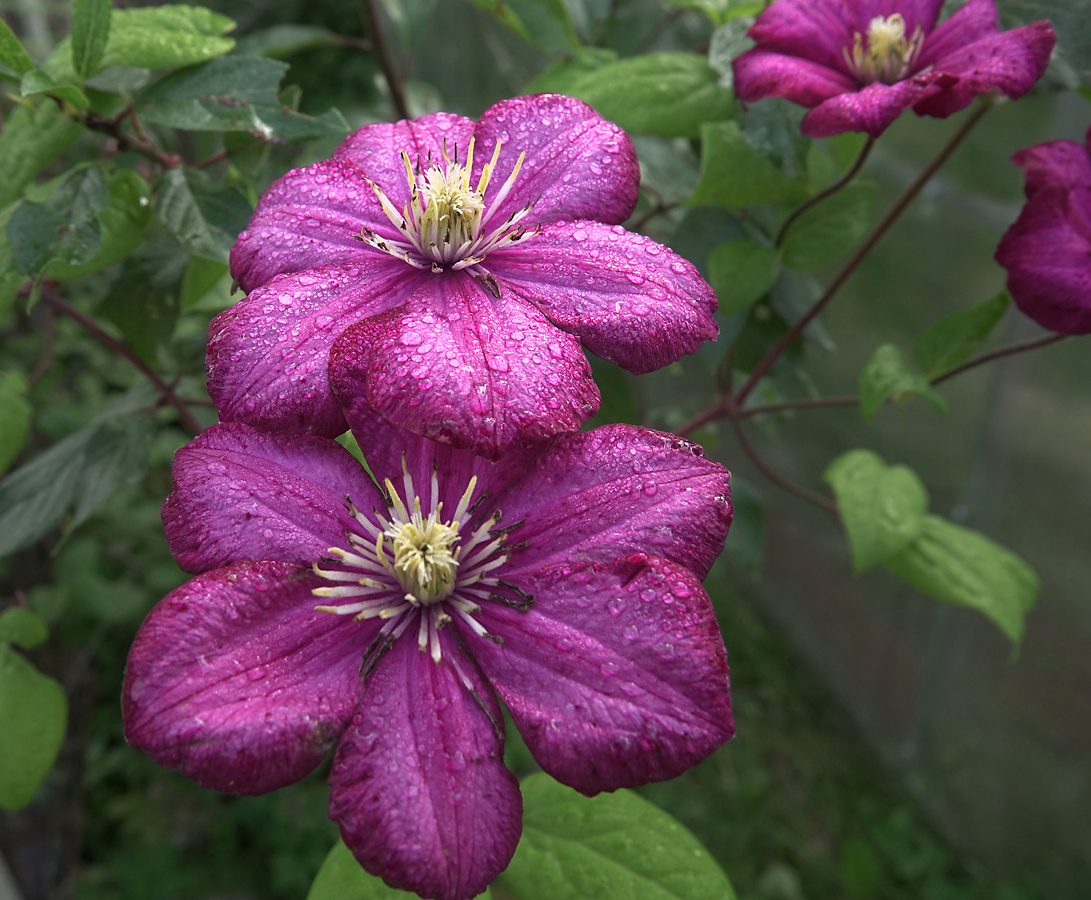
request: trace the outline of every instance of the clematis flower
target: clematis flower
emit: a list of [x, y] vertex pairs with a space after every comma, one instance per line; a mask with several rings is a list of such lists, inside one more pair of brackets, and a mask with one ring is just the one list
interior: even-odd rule
[[1091, 132], [1089, 128], [1083, 145], [1071, 140], [1059, 140], [1030, 147], [1015, 154], [1012, 160], [1024, 170], [1027, 201], [1018, 219], [1006, 232], [998, 247], [995, 258], [1008, 272], [1007, 286], [1017, 306], [1032, 319], [1047, 329], [1066, 334], [1091, 334]]
[[577, 427], [598, 409], [599, 396], [582, 348], [640, 374], [669, 364], [715, 336], [715, 295], [691, 264], [666, 248], [620, 227], [636, 204], [640, 170], [626, 134], [578, 100], [551, 94], [506, 100], [486, 110], [478, 122], [442, 112], [411, 121], [366, 126], [348, 137], [331, 159], [287, 174], [266, 192], [231, 254], [232, 275], [250, 295], [212, 321], [208, 349], [209, 390], [223, 420], [244, 422], [263, 429], [335, 436], [346, 429], [342, 405], [363, 405], [415, 433], [492, 457]]
[[443, 900], [462, 900], [480, 893], [510, 861], [522, 828], [517, 779], [505, 768], [502, 700], [536, 760], [552, 776], [586, 794], [675, 777], [733, 735], [726, 654], [702, 580], [722, 546], [731, 515], [727, 471], [702, 457], [699, 447], [670, 435], [624, 425], [566, 434], [494, 462], [405, 433], [373, 416], [353, 423], [382, 489], [340, 444], [318, 436], [265, 433], [241, 424], [216, 425], [178, 452], [163, 518], [173, 554], [195, 577], [162, 600], [144, 622], [130, 651], [122, 705], [129, 742], [209, 788], [242, 795], [269, 791], [305, 777], [335, 745], [329, 813], [362, 866], [391, 885]]
[[777, 96], [812, 109], [802, 121], [801, 131], [812, 138], [859, 130], [877, 138], [902, 112], [911, 107], [919, 114], [943, 118], [967, 107], [976, 95], [998, 91], [1011, 98], [1022, 97], [1044, 73], [1056, 38], [1048, 20], [1000, 33], [994, 0], [970, 0], [936, 28], [942, 0], [777, 0], [760, 15], [748, 33], [758, 45], [733, 61], [735, 93], [746, 102]]

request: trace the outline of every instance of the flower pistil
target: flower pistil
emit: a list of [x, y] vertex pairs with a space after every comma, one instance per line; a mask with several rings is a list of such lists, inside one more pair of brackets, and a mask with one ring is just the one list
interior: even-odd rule
[[906, 77], [916, 61], [924, 41], [924, 33], [919, 25], [910, 37], [906, 37], [905, 19], [896, 12], [888, 17], [876, 16], [870, 21], [865, 42], [864, 36], [856, 32], [852, 50], [845, 46], [842, 51], [846, 63], [855, 76], [865, 85], [878, 81], [885, 84], [892, 84]]

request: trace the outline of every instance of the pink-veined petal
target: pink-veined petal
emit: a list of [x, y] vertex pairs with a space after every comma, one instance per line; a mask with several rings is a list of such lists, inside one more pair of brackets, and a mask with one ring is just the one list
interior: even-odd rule
[[376, 252], [349, 267], [323, 267], [275, 278], [212, 320], [207, 352], [208, 390], [223, 421], [239, 421], [262, 429], [289, 432], [311, 432], [331, 438], [347, 429], [341, 409], [330, 392], [327, 370], [330, 349], [338, 336], [355, 321], [382, 312], [403, 302], [421, 276], [401, 261]]
[[534, 444], [557, 432], [574, 430], [599, 408], [599, 396], [577, 339], [556, 329], [533, 307], [511, 296], [496, 298], [467, 273], [455, 272], [429, 277], [403, 307], [365, 320], [345, 331], [331, 352], [330, 379], [350, 421], [370, 407], [392, 423], [434, 440], [495, 458], [510, 448]]
[[966, 4], [949, 17], [927, 36], [916, 62], [916, 70], [938, 65], [943, 68], [942, 60], [949, 55], [960, 52], [966, 46], [980, 39], [998, 32], [999, 24], [994, 0], [970, 0]]
[[848, 73], [842, 54], [843, 48], [852, 47], [853, 39], [852, 23], [843, 4], [834, 0], [781, 0], [765, 8], [747, 34], [763, 49], [805, 59], [837, 71]]
[[323, 582], [307, 570], [282, 562], [242, 562], [195, 577], [168, 595], [151, 611], [135, 638], [128, 660], [122, 701], [126, 739], [165, 767], [176, 769], [206, 787], [235, 794], [258, 794], [298, 781], [317, 766], [347, 726], [361, 690], [357, 667], [374, 625], [361, 626], [344, 617], [315, 612], [311, 589]]
[[345, 547], [345, 532], [351, 521], [344, 498], [347, 494], [361, 510], [382, 505], [382, 498], [372, 481], [351, 454], [335, 442], [309, 435], [285, 435], [260, 432], [241, 424], [224, 424], [213, 426], [176, 453], [173, 469], [174, 488], [163, 506], [163, 520], [171, 550], [182, 569], [195, 574], [243, 559], [278, 560], [307, 566], [319, 559], [330, 547]]
[[1032, 146], [1013, 154], [1012, 161], [1023, 169], [1025, 177], [1025, 191], [1028, 198], [1034, 195], [1040, 188], [1050, 184], [1058, 184], [1070, 188], [1091, 188], [1091, 155], [1085, 146], [1070, 140], [1058, 140]]
[[1091, 190], [1084, 188], [1069, 189], [1058, 184], [1042, 186], [1027, 202], [1019, 218], [1006, 233], [999, 244], [995, 258], [1008, 272], [1007, 284], [1017, 307], [1043, 327], [1065, 334], [1091, 334]]
[[414, 169], [435, 166], [443, 167], [442, 151], [445, 144], [449, 158], [463, 160], [476, 123], [468, 118], [448, 113], [438, 112], [415, 119], [366, 125], [349, 135], [335, 152], [333, 157], [348, 159], [360, 166], [366, 176], [376, 183], [399, 210], [411, 199], [402, 153], [407, 154]]
[[806, 107], [813, 107], [834, 96], [858, 90], [859, 86], [855, 79], [840, 71], [810, 60], [758, 47], [744, 53], [733, 61], [734, 85], [738, 97], [745, 101], [752, 102], [771, 97], [784, 98]]
[[[441, 633], [444, 661], [437, 666], [428, 653], [418, 651], [415, 625], [392, 646], [368, 680], [362, 700], [338, 748], [331, 776], [330, 817], [338, 822], [343, 839], [363, 867], [395, 887], [439, 900], [467, 900], [484, 890], [507, 865], [513, 855], [521, 830], [522, 805], [516, 778], [503, 765], [502, 714], [491, 688], [483, 681], [472, 661], [465, 658], [447, 630]], [[477, 696], [461, 682], [459, 668]]]
[[365, 226], [387, 237], [398, 237], [396, 230], [381, 208], [361, 169], [349, 160], [333, 158], [305, 168], [292, 170], [276, 182], [263, 194], [249, 223], [231, 250], [231, 272], [242, 288], [248, 292], [272, 279], [275, 275], [297, 272], [325, 264], [367, 265], [368, 258], [380, 252], [355, 239]]
[[929, 72], [889, 85], [875, 82], [855, 92], [832, 97], [807, 113], [801, 125], [801, 132], [808, 137], [826, 137], [849, 131], [864, 132], [877, 139], [904, 111], [924, 98], [954, 83], [956, 76], [938, 72]]
[[472, 651], [503, 700], [536, 760], [548, 774], [586, 794], [671, 778], [705, 758], [733, 735], [726, 654], [710, 601], [696, 577], [686, 569], [639, 553], [608, 566], [552, 566], [521, 578], [518, 584], [537, 598], [527, 613], [488, 603], [476, 617], [490, 633], [503, 639], [502, 645], [467, 635]]
[[551, 225], [526, 242], [492, 253], [485, 263], [500, 283], [502, 293], [512, 293], [537, 307], [560, 328], [579, 337], [587, 349], [638, 374], [648, 373], [695, 351], [707, 340], [714, 339], [718, 330], [712, 315], [717, 306], [715, 293], [691, 263], [647, 237], [596, 222], [578, 221]]
[[[622, 129], [598, 115], [588, 104], [574, 98], [553, 94], [540, 94], [504, 100], [484, 111], [477, 125], [473, 183], [475, 187], [483, 166], [490, 160], [497, 139], [502, 143], [500, 158], [485, 195], [489, 229], [499, 227], [512, 213], [538, 199], [526, 223], [547, 223], [576, 218], [590, 218], [613, 225], [629, 218], [637, 202], [640, 174], [632, 142]], [[510, 194], [494, 209], [494, 200], [523, 151], [527, 154]]]

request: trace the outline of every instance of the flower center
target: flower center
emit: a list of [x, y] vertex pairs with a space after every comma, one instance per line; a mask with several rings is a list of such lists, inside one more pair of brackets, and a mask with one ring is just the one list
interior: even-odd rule
[[471, 187], [474, 141], [470, 139], [465, 166], [448, 156], [446, 142], [442, 148], [442, 164], [423, 168], [419, 162], [415, 172], [407, 152], [401, 153], [411, 197], [400, 212], [379, 186], [369, 181], [386, 215], [401, 235], [399, 239], [384, 238], [365, 226], [358, 239], [417, 268], [440, 272], [446, 267], [456, 270], [478, 267], [476, 274], [488, 275], [480, 265], [490, 252], [537, 233], [541, 225], [529, 232], [518, 224], [531, 212], [533, 202], [514, 212], [502, 225], [488, 230], [492, 213], [506, 198], [514, 185], [525, 158], [525, 152], [520, 154], [509, 176], [487, 209], [484, 197], [499, 158], [501, 142], [497, 142], [490, 162], [484, 165], [476, 188]]
[[868, 27], [865, 49], [864, 37], [857, 31], [851, 53], [848, 47], [843, 48], [843, 56], [849, 68], [862, 83], [869, 84], [878, 81], [885, 84], [893, 84], [907, 76], [919, 55], [924, 38], [922, 28], [918, 25], [911, 37], [907, 39], [905, 21], [900, 14], [896, 13], [888, 17], [877, 16], [872, 19]]
[[388, 478], [384, 483], [387, 501], [386, 514], [374, 510], [368, 517], [349, 502], [349, 510], [360, 529], [347, 531], [349, 548], [330, 547], [328, 561], [341, 564], [330, 570], [314, 564], [315, 573], [336, 585], [313, 589], [314, 596], [347, 599], [342, 605], [317, 605], [317, 611], [340, 615], [353, 615], [359, 620], [378, 618], [386, 621], [364, 656], [361, 674], [365, 678], [391, 643], [417, 621], [419, 649], [429, 650], [436, 664], [442, 660], [439, 632], [457, 616], [477, 635], [495, 640], [475, 618], [483, 602], [496, 601], [525, 611], [533, 602], [533, 596], [492, 574], [508, 561], [512, 547], [505, 544], [512, 527], [497, 529], [501, 515], [498, 510], [475, 527], [470, 524], [480, 500], [472, 504], [477, 478], [472, 476], [450, 519], [444, 519], [437, 472], [433, 471], [427, 502], [417, 494], [403, 457], [403, 496]]

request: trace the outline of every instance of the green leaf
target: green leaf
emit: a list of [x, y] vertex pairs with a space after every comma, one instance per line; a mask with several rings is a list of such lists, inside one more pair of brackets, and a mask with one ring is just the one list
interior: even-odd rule
[[289, 66], [285, 63], [268, 59], [229, 57], [173, 73], [154, 85], [142, 94], [137, 104], [141, 117], [146, 121], [177, 128], [201, 131], [247, 131], [266, 140], [289, 143], [347, 133], [348, 126], [337, 110], [331, 110], [319, 118], [299, 113], [282, 103], [278, 86]]
[[[167, 260], [163, 274], [169, 276], [168, 268], [175, 268], [174, 279], [156, 277], [158, 273], [149, 270], [149, 266], [159, 255], [153, 251], [146, 255], [142, 253], [127, 259], [117, 280], [100, 308], [100, 312], [120, 329], [136, 354], [149, 363], [154, 361], [159, 347], [170, 338], [177, 322], [179, 307], [177, 284], [177, 260]], [[215, 266], [222, 265], [214, 262], [209, 264]]]
[[518, 900], [632, 900], [734, 900], [735, 896], [727, 877], [697, 839], [671, 816], [630, 790], [622, 790], [587, 798], [541, 773], [526, 778], [521, 785], [524, 802], [524, 823], [522, 839], [502, 880]]
[[4, 161], [0, 169], [0, 206], [5, 206], [18, 197], [23, 188], [35, 175], [65, 152], [84, 130], [82, 125], [59, 114], [59, 107], [52, 100], [44, 99], [37, 109], [19, 104], [8, 115], [0, 132], [0, 160]]
[[805, 188], [802, 179], [788, 177], [776, 164], [765, 156], [748, 141], [736, 122], [712, 122], [701, 125], [702, 149], [700, 180], [693, 194], [687, 202], [691, 205], [710, 203], [732, 208], [772, 203], [797, 201], [805, 199]]
[[[202, 7], [179, 5], [112, 10], [108, 39], [96, 71], [116, 66], [156, 69], [190, 65], [224, 55], [233, 49], [235, 40], [221, 36], [236, 26], [232, 20]], [[66, 38], [56, 46], [42, 67], [57, 81], [76, 78], [71, 39]]]
[[26, 398], [27, 386], [24, 377], [18, 373], [0, 374], [0, 475], [5, 472], [21, 451], [28, 434], [33, 410]]
[[[407, 900], [418, 897], [415, 893], [409, 893], [389, 887], [381, 879], [365, 872], [342, 841], [338, 840], [325, 859], [307, 895], [306, 900]], [[491, 894], [488, 888], [479, 898], [490, 899]]]
[[225, 263], [197, 256], [192, 256], [189, 261], [183, 276], [179, 304], [182, 310], [188, 310], [196, 308], [201, 300], [217, 283], [228, 271], [229, 266]]
[[748, 29], [755, 23], [752, 14], [733, 18], [718, 27], [711, 37], [709, 49], [709, 64], [720, 74], [719, 85], [728, 88], [733, 88], [733, 60], [754, 46], [755, 42], [747, 34]]
[[947, 316], [931, 327], [917, 340], [912, 353], [914, 363], [921, 369], [927, 378], [932, 378], [957, 366], [969, 359], [982, 344], [1003, 317], [1010, 303], [1010, 294], [1005, 290], [993, 298]]
[[618, 53], [612, 49], [595, 47], [582, 47], [571, 57], [558, 60], [549, 66], [531, 80], [525, 87], [525, 94], [544, 93], [557, 93], [573, 95], [573, 88], [582, 78], [599, 69], [618, 60]]
[[97, 70], [106, 48], [110, 31], [112, 6], [111, 0], [74, 0], [71, 37], [73, 70], [80, 79], [84, 80]]
[[548, 53], [570, 54], [579, 48], [580, 43], [576, 35], [564, 0], [470, 0], [528, 42], [534, 44]]
[[760, 1], [750, 0], [667, 0], [671, 5], [679, 8], [695, 10], [704, 14], [711, 20], [714, 26], [718, 26], [742, 16], [750, 17], [755, 16], [763, 9], [766, 4]]
[[20, 287], [26, 280], [24, 275], [18, 271], [8, 236], [8, 226], [11, 217], [19, 204], [13, 203], [0, 210], [0, 323], [6, 317], [16, 298]]
[[79, 87], [65, 81], [56, 81], [46, 72], [40, 69], [34, 69], [23, 74], [20, 86], [20, 94], [24, 97], [32, 97], [40, 95], [44, 95], [67, 102], [79, 112], [89, 107], [89, 100]]
[[0, 644], [17, 644], [26, 649], [31, 649], [45, 642], [48, 636], [48, 630], [44, 622], [30, 610], [20, 607], [13, 606], [0, 613]]
[[1033, 570], [1019, 557], [977, 532], [961, 527], [936, 516], [927, 516], [920, 536], [901, 553], [885, 561], [885, 566], [895, 575], [927, 595], [939, 600], [976, 609], [992, 620], [1013, 643], [1019, 645], [1024, 631], [1026, 614], [1033, 606], [1041, 584]]
[[901, 351], [895, 345], [888, 344], [878, 347], [860, 374], [860, 406], [865, 419], [870, 420], [888, 398], [897, 403], [904, 402], [911, 395], [921, 396], [941, 414], [947, 414], [947, 402], [932, 388], [927, 379], [912, 370]]
[[887, 466], [876, 453], [864, 450], [852, 450], [831, 462], [823, 477], [833, 488], [852, 554], [854, 573], [860, 574], [905, 549], [922, 531], [928, 506], [928, 497], [926, 489], [914, 472], [905, 466]]
[[0, 62], [20, 76], [35, 68], [35, 64], [22, 45], [18, 38], [4, 20], [0, 18]]
[[854, 182], [802, 213], [789, 228], [782, 245], [784, 265], [798, 271], [810, 271], [828, 264], [855, 246], [868, 232], [877, 196], [875, 184]]
[[0, 808], [10, 811], [21, 809], [31, 802], [39, 786], [52, 767], [64, 738], [67, 716], [67, 703], [63, 689], [57, 681], [42, 674], [22, 656], [6, 645], [0, 645], [0, 722], [4, 723], [0, 731]]
[[710, 282], [715, 290], [720, 304], [719, 312], [726, 316], [747, 308], [767, 293], [775, 282], [778, 253], [774, 248], [761, 245], [749, 239], [740, 239], [723, 243], [712, 250], [708, 258]]
[[236, 55], [243, 56], [273, 58], [282, 58], [304, 50], [327, 46], [339, 46], [338, 35], [328, 29], [318, 26], [286, 24], [279, 25], [253, 32], [238, 39], [235, 51]]
[[102, 228], [97, 214], [109, 204], [110, 197], [97, 168], [91, 167], [76, 172], [64, 179], [44, 203], [23, 202], [13, 213], [7, 227], [8, 238], [13, 249], [16, 266], [21, 273], [37, 278], [55, 259], [63, 265], [78, 266], [90, 260], [96, 253], [102, 240]]
[[165, 174], [161, 180], [155, 204], [155, 211], [160, 220], [191, 254], [224, 263], [228, 263], [230, 250], [239, 233], [245, 226], [252, 212], [249, 201], [234, 188], [215, 183], [200, 171], [173, 169]]
[[97, 504], [118, 488], [141, 480], [147, 467], [153, 432], [147, 416], [133, 413], [151, 402], [150, 389], [142, 386], [130, 392], [110, 410], [0, 481], [0, 556], [5, 556], [30, 545], [54, 529], [71, 509], [76, 508], [75, 525], [87, 518]]
[[719, 86], [719, 75], [702, 55], [682, 52], [646, 54], [617, 61], [592, 70], [573, 83], [568, 92], [590, 104], [604, 117], [628, 131], [647, 132], [669, 137], [697, 137], [702, 123], [726, 119], [732, 115], [734, 102], [733, 93]]

